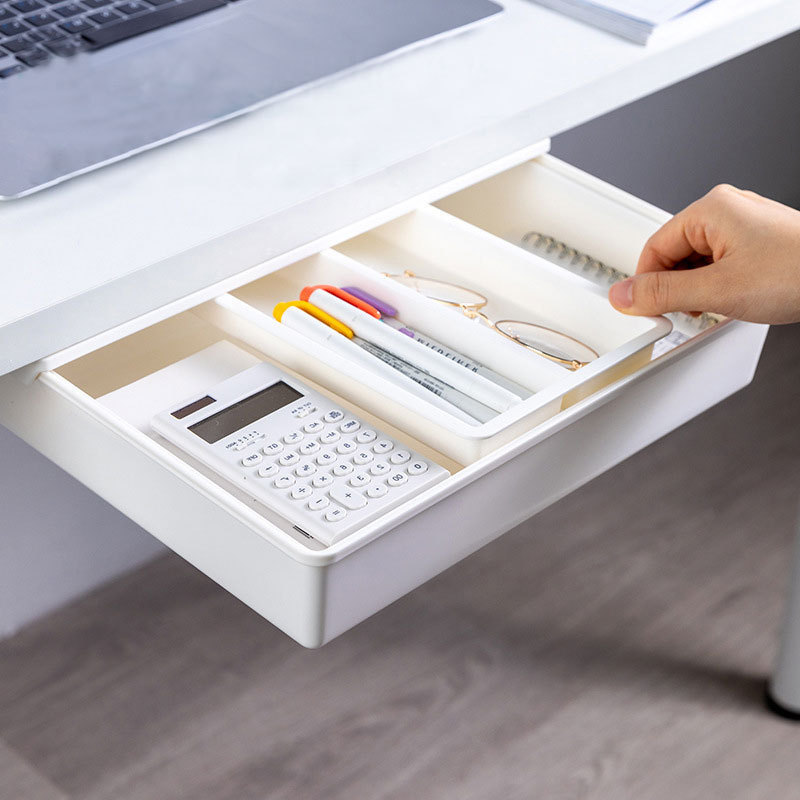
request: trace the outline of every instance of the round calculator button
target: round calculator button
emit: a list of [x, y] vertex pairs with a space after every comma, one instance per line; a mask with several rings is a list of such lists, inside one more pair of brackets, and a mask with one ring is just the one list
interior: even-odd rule
[[363, 429], [357, 433], [356, 438], [357, 443], [365, 444], [373, 442], [377, 437], [377, 433], [371, 429]]
[[337, 464], [332, 471], [333, 475], [337, 477], [341, 477], [353, 472], [354, 468], [352, 464], [345, 462]]
[[300, 456], [295, 452], [289, 452], [282, 455], [279, 459], [279, 463], [283, 466], [292, 466], [300, 461]]
[[391, 487], [401, 486], [408, 482], [408, 477], [405, 473], [399, 472], [395, 472], [387, 478], [386, 484]]
[[344, 413], [338, 409], [333, 409], [324, 414], [323, 420], [328, 423], [332, 423], [341, 421], [344, 417]]
[[362, 472], [357, 472], [351, 476], [348, 482], [351, 486], [356, 487], [360, 487], [365, 485], [371, 481], [371, 477], [369, 474]]
[[293, 444], [298, 442], [303, 439], [303, 433], [300, 431], [294, 431], [285, 435], [283, 438], [284, 443], [289, 444]]
[[273, 480], [273, 485], [278, 489], [284, 489], [289, 488], [294, 485], [295, 481], [294, 477], [290, 475], [282, 475]]
[[324, 429], [324, 425], [320, 420], [315, 420], [305, 424], [303, 427], [304, 432], [311, 434], [318, 433]]
[[386, 495], [389, 491], [387, 486], [383, 483], [375, 483], [369, 487], [366, 491], [367, 496], [374, 499], [382, 497]]
[[410, 460], [411, 455], [408, 451], [404, 450], [396, 450], [389, 458], [390, 462], [395, 465], [403, 464]]
[[370, 467], [370, 473], [375, 476], [381, 476], [385, 475], [391, 471], [391, 467], [387, 463], [383, 462], [377, 462]]
[[261, 463], [263, 459], [262, 455], [258, 453], [252, 453], [241, 460], [241, 464], [246, 467], [252, 467], [257, 465]]
[[356, 450], [356, 446], [353, 442], [345, 440], [341, 442], [337, 445], [336, 449], [339, 454], [346, 454], [351, 453]]
[[266, 455], [276, 455], [282, 452], [284, 448], [282, 443], [278, 441], [272, 441], [264, 446], [261, 451]]
[[347, 513], [343, 508], [338, 507], [334, 507], [325, 512], [325, 520], [332, 523], [340, 521], [346, 517]]
[[330, 451], [324, 451], [317, 456], [316, 460], [317, 464], [321, 466], [325, 466], [333, 463], [337, 460], [337, 456], [334, 452]]
[[279, 472], [279, 467], [275, 464], [264, 464], [259, 468], [257, 473], [259, 477], [266, 478], [271, 477], [275, 475]]
[[312, 490], [309, 486], [305, 485], [297, 485], [292, 489], [291, 494], [292, 499], [303, 499], [307, 498], [312, 494]]
[[360, 422], [356, 419], [350, 418], [345, 421], [339, 426], [339, 430], [343, 433], [354, 433], [361, 428]]
[[317, 452], [322, 448], [318, 442], [309, 440], [303, 443], [298, 449], [300, 454], [305, 455], [310, 455]]
[[295, 474], [299, 477], [307, 477], [312, 475], [316, 473], [317, 467], [312, 463], [307, 462], [300, 465], [295, 468]]
[[338, 431], [334, 430], [330, 430], [325, 433], [319, 437], [319, 441], [323, 444], [328, 445], [332, 444], [340, 440], [341, 436]]
[[371, 463], [374, 459], [374, 455], [370, 451], [366, 450], [360, 450], [354, 455], [353, 459], [353, 463], [357, 465], [365, 465]]
[[307, 506], [310, 510], [314, 511], [318, 511], [323, 509], [329, 506], [330, 502], [328, 498], [323, 495], [315, 497], [308, 501]]
[[420, 475], [424, 473], [428, 470], [428, 464], [423, 461], [417, 461], [410, 463], [406, 469], [409, 475], [413, 476]]
[[377, 454], [383, 454], [388, 452], [392, 450], [394, 446], [392, 442], [388, 440], [378, 440], [372, 447], [373, 451]]
[[319, 474], [314, 477], [312, 481], [312, 485], [317, 488], [323, 488], [333, 484], [334, 481], [331, 475], [327, 474]]

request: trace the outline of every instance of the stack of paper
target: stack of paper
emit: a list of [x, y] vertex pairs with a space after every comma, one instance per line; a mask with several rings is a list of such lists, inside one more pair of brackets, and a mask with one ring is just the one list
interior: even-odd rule
[[535, 0], [540, 4], [574, 17], [580, 20], [642, 44], [646, 44], [652, 34], [662, 25], [711, 0]]

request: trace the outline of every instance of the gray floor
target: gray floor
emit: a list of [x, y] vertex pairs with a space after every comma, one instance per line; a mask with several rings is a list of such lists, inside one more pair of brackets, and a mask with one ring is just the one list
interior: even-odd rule
[[0, 799], [5, 800], [174, 800], [318, 800], [582, 798], [797, 798], [800, 793], [800, 728], [771, 717], [761, 709], [762, 683], [772, 661], [800, 483], [800, 327], [773, 330], [754, 385], [581, 490], [318, 652], [301, 649], [175, 556], [163, 557], [0, 644]]

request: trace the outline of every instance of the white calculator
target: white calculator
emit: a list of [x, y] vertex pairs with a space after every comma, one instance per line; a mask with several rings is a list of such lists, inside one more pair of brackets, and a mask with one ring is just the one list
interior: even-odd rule
[[153, 417], [151, 424], [155, 431], [290, 521], [296, 528], [326, 545], [334, 543], [403, 502], [449, 476], [448, 471], [333, 405], [331, 401], [269, 364], [261, 363]]

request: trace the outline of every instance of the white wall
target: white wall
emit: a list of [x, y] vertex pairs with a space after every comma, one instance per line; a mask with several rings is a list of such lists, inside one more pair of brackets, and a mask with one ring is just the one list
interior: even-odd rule
[[[800, 199], [800, 136], [800, 34], [792, 36], [555, 138], [554, 153], [669, 210], [677, 210], [717, 182], [726, 181], [788, 201]], [[154, 556], [161, 549], [152, 537], [0, 427], [0, 637], [75, 596]]]

